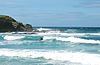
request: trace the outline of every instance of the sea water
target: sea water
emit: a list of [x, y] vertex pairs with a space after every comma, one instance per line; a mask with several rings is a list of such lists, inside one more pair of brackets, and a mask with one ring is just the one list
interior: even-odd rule
[[[50, 28], [45, 28], [48, 29], [55, 30], [55, 32], [46, 32], [44, 33], [40, 32], [36, 34], [20, 34], [4, 33], [0, 33], [0, 65], [100, 65], [100, 28], [86, 27], [85, 28], [79, 27], [60, 27], [48, 27]], [[62, 32], [57, 32], [57, 31], [61, 31]], [[40, 38], [42, 37], [43, 39]]]

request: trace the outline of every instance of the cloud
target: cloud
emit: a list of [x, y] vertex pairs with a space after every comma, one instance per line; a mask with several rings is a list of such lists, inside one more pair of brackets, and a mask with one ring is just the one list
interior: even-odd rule
[[79, 1], [79, 4], [77, 6], [81, 7], [92, 8], [100, 8], [100, 0], [86, 0], [88, 1], [85, 0], [83, 1]]

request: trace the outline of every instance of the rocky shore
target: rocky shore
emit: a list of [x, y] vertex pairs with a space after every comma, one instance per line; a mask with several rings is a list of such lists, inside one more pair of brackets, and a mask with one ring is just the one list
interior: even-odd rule
[[33, 30], [32, 25], [28, 24], [24, 24], [20, 22], [16, 21], [16, 20], [9, 16], [4, 15], [0, 15], [0, 32], [32, 32]]

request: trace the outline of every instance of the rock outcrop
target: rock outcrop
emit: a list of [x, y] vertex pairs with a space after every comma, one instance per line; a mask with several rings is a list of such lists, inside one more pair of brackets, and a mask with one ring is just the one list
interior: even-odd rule
[[31, 25], [29, 24], [25, 24], [24, 26], [24, 24], [17, 21], [11, 17], [10, 16], [0, 15], [0, 32], [26, 32], [24, 31], [29, 32], [31, 32], [33, 29]]

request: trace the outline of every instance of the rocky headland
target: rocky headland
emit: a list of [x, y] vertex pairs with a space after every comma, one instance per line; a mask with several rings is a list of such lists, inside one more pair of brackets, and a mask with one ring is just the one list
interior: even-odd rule
[[28, 24], [24, 24], [15, 20], [15, 19], [9, 16], [4, 15], [0, 15], [0, 32], [29, 32], [33, 31], [32, 25]]

